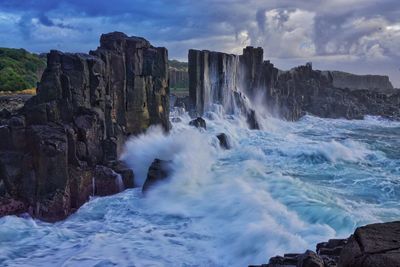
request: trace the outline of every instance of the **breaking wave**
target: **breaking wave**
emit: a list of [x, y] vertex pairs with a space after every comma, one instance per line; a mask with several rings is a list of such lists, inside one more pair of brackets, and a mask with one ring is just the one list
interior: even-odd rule
[[[293, 123], [270, 119], [263, 121], [263, 130], [247, 130], [245, 119], [239, 116], [225, 114], [216, 106], [206, 114], [207, 131], [188, 127], [189, 118], [188, 114], [176, 112], [171, 115], [180, 118], [180, 122], [173, 123], [172, 133], [166, 135], [157, 127], [151, 128], [144, 134], [129, 140], [122, 158], [135, 172], [135, 184], [139, 186], [144, 183], [150, 163], [156, 158], [171, 161], [172, 173], [170, 178], [153, 189], [144, 197], [139, 188], [126, 191], [114, 196], [93, 199], [67, 220], [54, 224], [10, 216], [0, 219], [0, 266], [231, 266], [266, 263], [268, 257], [290, 251], [300, 252], [330, 238], [347, 236], [360, 224], [398, 219], [400, 215], [400, 183], [398, 178], [400, 174], [400, 124], [370, 117], [362, 121], [331, 120], [306, 116], [301, 120]], [[223, 132], [228, 135], [232, 149], [224, 150], [219, 147], [216, 135]]]

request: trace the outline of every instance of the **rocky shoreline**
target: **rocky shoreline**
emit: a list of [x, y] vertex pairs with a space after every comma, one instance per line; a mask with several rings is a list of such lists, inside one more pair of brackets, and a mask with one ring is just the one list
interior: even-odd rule
[[[166, 49], [154, 47], [145, 39], [138, 37], [131, 37], [119, 32], [101, 35], [99, 48], [87, 54], [75, 54], [52, 51], [47, 56], [47, 67], [38, 86], [38, 93], [21, 105], [19, 101], [11, 103], [12, 112], [6, 110], [0, 113], [0, 216], [29, 213], [32, 217], [51, 222], [65, 219], [93, 196], [112, 195], [134, 186], [134, 172], [119, 160], [125, 141], [130, 137], [142, 133], [152, 125], [160, 125], [167, 133], [170, 129], [169, 112], [170, 108], [169, 95], [168, 53]], [[204, 120], [200, 116], [204, 114], [211, 96], [216, 103], [227, 103], [226, 95], [246, 114], [249, 128], [259, 129], [255, 112], [241, 92], [225, 93], [239, 81], [245, 85], [247, 95], [251, 98], [257, 97], [262, 89], [265, 105], [271, 113], [278, 114], [288, 120], [297, 120], [308, 113], [321, 117], [359, 119], [366, 115], [377, 115], [400, 120], [400, 91], [391, 88], [384, 76], [376, 79], [385, 83], [384, 91], [360, 89], [363, 84], [358, 78], [346, 76], [357, 88], [338, 88], [344, 84], [337, 81], [332, 73], [313, 70], [311, 63], [282, 73], [269, 62], [263, 60], [263, 52], [261, 48], [246, 47], [241, 57], [217, 52], [189, 50], [189, 78], [190, 96], [175, 102], [179, 106], [188, 107], [195, 119], [190, 124], [195, 127], [207, 128]], [[400, 222], [360, 226], [349, 239], [333, 240], [317, 245], [316, 252], [308, 251], [302, 254], [287, 254], [275, 257], [262, 266], [400, 266]], [[168, 176], [162, 161], [155, 159], [150, 168], [143, 192]], [[222, 148], [230, 149], [227, 136], [222, 133], [217, 136]], [[216, 77], [210, 81], [210, 69]], [[210, 95], [211, 87], [218, 94]]]
[[277, 256], [270, 259], [268, 264], [258, 265], [250, 265], [250, 267], [336, 267], [371, 267], [382, 266], [389, 267], [400, 266], [400, 221], [386, 223], [372, 224], [357, 228], [352, 236], [346, 239], [333, 239], [323, 243], [319, 243], [316, 247], [315, 252], [309, 250], [304, 253], [300, 254], [293, 253], [282, 256]]

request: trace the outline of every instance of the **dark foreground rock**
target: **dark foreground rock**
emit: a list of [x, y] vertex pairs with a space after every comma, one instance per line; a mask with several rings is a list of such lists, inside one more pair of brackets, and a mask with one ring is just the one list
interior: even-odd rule
[[37, 95], [29, 99], [21, 110], [0, 120], [0, 216], [28, 212], [33, 216], [44, 220], [53, 221], [63, 219], [87, 201], [91, 195], [109, 195], [133, 186], [133, 173], [118, 160], [124, 143], [129, 136], [141, 133], [151, 125], [160, 124], [166, 132], [170, 129], [169, 114], [168, 62], [167, 49], [154, 47], [146, 40], [139, 37], [129, 37], [122, 33], [115, 32], [101, 35], [100, 47], [88, 54], [74, 54], [51, 51], [47, 58], [47, 67], [40, 82]]
[[167, 179], [171, 172], [171, 169], [169, 165], [172, 162], [158, 159], [155, 159], [149, 168], [147, 178], [142, 188], [142, 192], [144, 192], [144, 193], [148, 191], [158, 183], [159, 183]]
[[358, 228], [355, 232], [349, 239], [340, 256], [339, 261], [339, 266], [348, 267], [352, 266], [357, 267], [361, 267], [384, 266], [389, 267], [396, 266], [400, 266], [400, 222], [391, 222], [393, 223], [375, 224]]
[[390, 267], [396, 267], [400, 266], [400, 222], [391, 222], [387, 223], [373, 224], [357, 228], [354, 234], [347, 239], [333, 239], [323, 243], [318, 244], [316, 248], [316, 252], [308, 251], [302, 254], [286, 254], [283, 256], [277, 256], [270, 259], [268, 264], [258, 265], [265, 267], [287, 267], [291, 266], [314, 267], [377, 267], [381, 266]]
[[193, 126], [197, 128], [202, 128], [206, 129], [206, 123], [204, 119], [200, 117], [197, 117], [197, 118], [189, 122], [189, 125]]

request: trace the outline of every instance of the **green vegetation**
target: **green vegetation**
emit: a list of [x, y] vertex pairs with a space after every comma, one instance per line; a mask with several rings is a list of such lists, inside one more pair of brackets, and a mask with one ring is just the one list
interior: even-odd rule
[[174, 68], [178, 70], [185, 71], [189, 70], [188, 69], [188, 63], [186, 62], [182, 62], [175, 60], [169, 60], [169, 66], [170, 68]]
[[38, 56], [38, 55], [30, 53], [23, 49], [0, 48], [0, 91], [18, 91], [26, 89], [35, 87], [38, 80], [46, 65], [45, 59]]

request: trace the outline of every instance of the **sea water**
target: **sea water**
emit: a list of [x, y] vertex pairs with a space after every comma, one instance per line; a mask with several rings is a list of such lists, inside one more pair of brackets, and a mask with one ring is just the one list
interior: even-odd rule
[[[207, 130], [193, 128], [188, 125], [190, 118], [184, 114], [180, 116], [182, 121], [174, 124], [170, 134], [166, 135], [157, 127], [149, 129], [146, 134], [131, 139], [127, 144], [122, 158], [135, 172], [135, 185], [140, 186], [144, 183], [149, 166], [155, 158], [172, 161], [172, 173], [170, 178], [143, 196], [140, 188], [132, 189], [110, 197], [94, 198], [63, 222], [50, 224], [31, 219], [12, 216], [0, 218], [0, 266], [243, 266], [266, 263], [269, 257], [288, 252], [303, 252], [307, 249], [313, 249], [316, 243], [333, 238], [347, 237], [358, 226], [370, 223], [398, 220], [400, 215], [400, 123], [374, 117], [356, 121], [324, 119], [307, 116], [296, 122], [287, 122], [270, 118], [262, 121], [263, 130], [249, 130], [244, 119], [239, 116], [224, 115], [220, 112], [209, 112], [206, 116]], [[219, 132], [227, 134], [232, 148], [228, 150], [220, 149], [216, 136]]]

